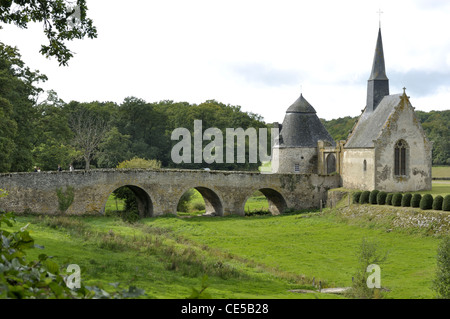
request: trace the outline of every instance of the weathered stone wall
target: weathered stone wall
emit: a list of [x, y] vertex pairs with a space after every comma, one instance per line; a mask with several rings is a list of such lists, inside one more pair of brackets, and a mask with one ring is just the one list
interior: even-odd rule
[[[402, 98], [402, 101], [397, 108], [386, 124], [379, 138], [375, 143], [376, 150], [375, 155], [376, 170], [375, 175], [375, 188], [381, 190], [393, 192], [398, 191], [402, 192], [409, 191], [430, 190], [432, 186], [431, 170], [432, 164], [432, 144], [427, 140], [420, 123], [414, 113], [414, 111], [407, 98]], [[395, 144], [400, 140], [404, 140], [408, 145], [406, 152], [406, 176], [395, 176], [394, 171], [394, 154]]]
[[[278, 173], [297, 174], [317, 174], [318, 159], [318, 155], [317, 148], [303, 148], [295, 147], [297, 148], [281, 147], [281, 148], [275, 146], [272, 150], [272, 168], [278, 168], [278, 170], [273, 170]], [[299, 172], [294, 171], [295, 164], [299, 164]]]
[[275, 214], [281, 213], [288, 208], [300, 209], [311, 208], [318, 208], [321, 200], [325, 201], [328, 189], [339, 187], [339, 176], [335, 175], [324, 176], [313, 174], [261, 174], [257, 172], [240, 172], [189, 170], [98, 170], [63, 172], [20, 173], [0, 174], [0, 187], [8, 192], [8, 196], [0, 199], [0, 209], [8, 211], [22, 212], [26, 211], [47, 214], [59, 213], [57, 189], [73, 189], [74, 201], [64, 214], [102, 214], [109, 195], [115, 190], [123, 186], [129, 186], [136, 195], [142, 216], [156, 216], [167, 213], [176, 214], [176, 209], [179, 199], [188, 189], [195, 188], [203, 195], [207, 212], [214, 212], [218, 215], [238, 214], [243, 215], [246, 200], [257, 190], [261, 190], [268, 199], [271, 211]]
[[343, 149], [342, 169], [341, 174], [342, 174], [343, 186], [345, 188], [365, 190], [371, 190], [375, 189], [374, 171], [375, 171], [374, 153], [374, 149]]

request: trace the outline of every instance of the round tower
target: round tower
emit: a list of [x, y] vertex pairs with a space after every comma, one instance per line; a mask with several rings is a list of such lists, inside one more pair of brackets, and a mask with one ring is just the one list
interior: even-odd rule
[[272, 167], [273, 173], [318, 173], [318, 142], [320, 139], [331, 146], [335, 146], [335, 142], [318, 118], [315, 110], [302, 95], [288, 108], [283, 122], [280, 128], [279, 139], [272, 149]]

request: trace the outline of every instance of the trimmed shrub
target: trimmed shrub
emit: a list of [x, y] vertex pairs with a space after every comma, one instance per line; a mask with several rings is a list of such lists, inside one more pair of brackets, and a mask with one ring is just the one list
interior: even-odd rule
[[450, 195], [447, 195], [444, 197], [442, 209], [444, 211], [450, 211]]
[[[440, 299], [450, 299], [450, 284], [449, 286], [450, 278], [450, 236], [445, 236], [442, 240], [438, 247], [437, 256], [437, 268], [434, 281], [433, 279], [432, 289], [439, 295], [437, 297]], [[450, 196], [449, 194], [446, 197]]]
[[374, 190], [370, 192], [369, 201], [370, 204], [375, 204], [376, 206], [377, 202], [377, 196], [379, 192], [379, 190]]
[[422, 197], [421, 194], [414, 194], [411, 200], [411, 207], [417, 208], [420, 207], [420, 202]]
[[420, 208], [423, 210], [427, 210], [432, 209], [433, 199], [432, 195], [430, 194], [425, 194], [422, 198], [420, 202]]
[[411, 205], [412, 194], [408, 193], [406, 194], [404, 194], [401, 202], [401, 206], [404, 207], [410, 207]]
[[402, 198], [403, 197], [402, 193], [395, 193], [392, 198], [392, 204], [393, 206], [397, 206], [397, 207], [401, 206]]
[[359, 203], [361, 204], [365, 204], [369, 203], [369, 201], [370, 191], [363, 191], [360, 197]]
[[358, 191], [358, 192], [353, 193], [352, 198], [353, 196], [353, 204], [359, 204], [360, 197], [362, 193], [363, 192]]
[[437, 195], [434, 199], [433, 201], [432, 208], [434, 210], [442, 210], [443, 204], [443, 197], [441, 195]]
[[386, 203], [387, 193], [383, 191], [382, 191], [377, 194], [377, 204], [380, 205], [385, 205]]
[[388, 205], [392, 205], [392, 199], [393, 195], [392, 193], [388, 193], [387, 195], [385, 204]]

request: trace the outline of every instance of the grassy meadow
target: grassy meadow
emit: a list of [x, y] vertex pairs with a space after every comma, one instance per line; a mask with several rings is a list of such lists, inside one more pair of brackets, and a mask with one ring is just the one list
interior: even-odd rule
[[[134, 285], [147, 291], [145, 298], [183, 299], [191, 296], [193, 288], [200, 290], [203, 283], [207, 286], [205, 297], [220, 299], [242, 299], [257, 298], [280, 299], [325, 298], [347, 298], [341, 295], [318, 293], [297, 293], [290, 290], [303, 289], [313, 289], [313, 278], [316, 284], [320, 281], [323, 287], [350, 287], [358, 265], [356, 252], [363, 239], [377, 242], [381, 250], [388, 253], [388, 260], [381, 265], [381, 284], [385, 290], [382, 297], [390, 299], [435, 298], [431, 285], [436, 266], [436, 253], [440, 238], [421, 232], [386, 228], [387, 220], [379, 225], [360, 219], [355, 223], [344, 222], [332, 209], [325, 209], [322, 213], [315, 211], [277, 216], [261, 215], [215, 217], [189, 216], [166, 216], [143, 219], [136, 223], [127, 223], [116, 217], [18, 216], [15, 228], [30, 223], [28, 227], [37, 244], [46, 248], [29, 250], [28, 259], [35, 260], [41, 252], [51, 256], [63, 267], [74, 263], [81, 267], [83, 285], [96, 285], [112, 291], [111, 283], [120, 283], [123, 288]], [[261, 201], [257, 198], [253, 200], [259, 208]]]
[[120, 283], [124, 286], [134, 285], [145, 290], [148, 298], [185, 298], [190, 296], [192, 288], [201, 288], [203, 276], [207, 276], [207, 292], [211, 298], [284, 298], [342, 298], [342, 296], [326, 294], [301, 294], [288, 291], [301, 288], [312, 289], [312, 279], [322, 282], [322, 287], [346, 287], [351, 285], [351, 279], [358, 266], [355, 253], [363, 238], [377, 241], [380, 247], [389, 253], [387, 262], [381, 266], [381, 284], [391, 291], [385, 293], [385, 298], [434, 298], [434, 293], [430, 288], [436, 262], [436, 250], [440, 238], [396, 231], [387, 232], [383, 229], [343, 223], [331, 214], [316, 213], [280, 216], [222, 217], [196, 217], [188, 218], [166, 217], [148, 218], [131, 225], [113, 217], [18, 217], [17, 227], [30, 223], [29, 229], [36, 243], [46, 248], [29, 250], [28, 258], [35, 260], [41, 252], [51, 256], [61, 265], [78, 264], [81, 268], [82, 280], [85, 285], [100, 285], [106, 290], [112, 289], [108, 283]]
[[[427, 299], [436, 298], [431, 286], [435, 274], [437, 247], [442, 238], [426, 231], [392, 227], [392, 214], [387, 214], [377, 222], [364, 215], [350, 221], [340, 217], [338, 211], [347, 204], [345, 197], [337, 208], [275, 216], [258, 213], [267, 211], [267, 199], [259, 192], [247, 201], [245, 208], [246, 216], [207, 217], [201, 215], [205, 210], [198, 210], [204, 203], [200, 194], [196, 192], [189, 203], [189, 212], [179, 212], [177, 216], [165, 216], [142, 219], [134, 223], [128, 223], [113, 214], [95, 217], [43, 216], [26, 215], [17, 217], [16, 229], [29, 223], [28, 229], [38, 245], [45, 248], [28, 250], [28, 260], [36, 260], [41, 252], [51, 256], [64, 269], [70, 264], [78, 264], [81, 268], [82, 283], [87, 286], [96, 285], [108, 291], [114, 291], [112, 283], [119, 283], [122, 288], [133, 285], [145, 290], [147, 298], [183, 299], [191, 296], [193, 288], [200, 290], [203, 284], [207, 286], [203, 296], [216, 299], [259, 299], [348, 298], [344, 295], [292, 292], [299, 289], [315, 290], [320, 281], [323, 288], [334, 287], [349, 287], [359, 265], [356, 255], [357, 250], [363, 239], [376, 242], [381, 251], [388, 253], [388, 259], [381, 265], [381, 285], [386, 290], [381, 294], [385, 299]], [[434, 180], [432, 194], [450, 194], [450, 182]], [[123, 202], [111, 196], [106, 207], [108, 212], [123, 209]]]

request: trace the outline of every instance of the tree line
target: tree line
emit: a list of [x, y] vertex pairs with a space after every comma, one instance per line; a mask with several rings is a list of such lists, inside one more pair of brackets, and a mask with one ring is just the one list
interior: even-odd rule
[[[215, 127], [225, 132], [226, 128], [268, 128], [273, 125], [264, 122], [260, 115], [242, 111], [240, 106], [229, 105], [213, 100], [209, 100], [197, 105], [186, 102], [176, 102], [168, 100], [151, 103], [136, 97], [126, 97], [122, 103], [93, 101], [88, 103], [74, 101], [66, 102], [59, 98], [56, 92], [49, 91], [45, 100], [38, 103], [38, 97], [44, 93], [38, 84], [47, 80], [46, 76], [27, 67], [21, 59], [18, 49], [0, 43], [0, 172], [17, 172], [32, 171], [35, 166], [44, 171], [56, 170], [59, 164], [66, 170], [71, 163], [77, 169], [102, 168], [114, 168], [121, 162], [134, 158], [140, 158], [159, 161], [165, 168], [185, 168], [194, 169], [203, 168], [231, 170], [257, 170], [261, 163], [249, 163], [247, 138], [245, 163], [225, 163], [221, 164], [189, 163], [174, 164], [171, 160], [171, 150], [177, 142], [171, 139], [171, 134], [174, 129], [182, 127], [194, 133], [194, 120], [202, 120], [203, 128]], [[450, 159], [450, 111], [433, 111], [429, 112], [415, 111], [428, 137], [433, 143], [433, 165], [450, 165]], [[346, 117], [328, 121], [322, 120], [325, 126], [335, 140], [345, 140], [357, 119], [356, 117]], [[202, 141], [204, 147], [210, 142]], [[268, 140], [270, 150], [270, 136]]]
[[[163, 101], [151, 103], [137, 97], [128, 97], [121, 103], [95, 101], [88, 103], [73, 101], [67, 103], [58, 97], [57, 92], [49, 91], [45, 100], [37, 103], [38, 96], [43, 93], [38, 84], [47, 79], [44, 75], [25, 66], [17, 49], [0, 43], [0, 172], [23, 171], [32, 171], [34, 166], [39, 167], [41, 171], [56, 170], [59, 164], [66, 170], [72, 163], [75, 169], [104, 168], [114, 168], [121, 162], [134, 158], [152, 159], [160, 161], [163, 167], [189, 168], [193, 169], [205, 167], [203, 163], [183, 163], [176, 165], [171, 161], [171, 149], [179, 141], [170, 139], [173, 129], [183, 127], [193, 132], [194, 120], [201, 120], [204, 128], [215, 127], [225, 132], [225, 128], [266, 128], [267, 126], [259, 115], [242, 111], [240, 106], [229, 105], [213, 100], [209, 100], [197, 105], [185, 102]], [[211, 169], [244, 170], [256, 170], [261, 163], [249, 163], [246, 155], [247, 162], [243, 163], [211, 164], [207, 166]], [[203, 147], [210, 142], [203, 140]]]

